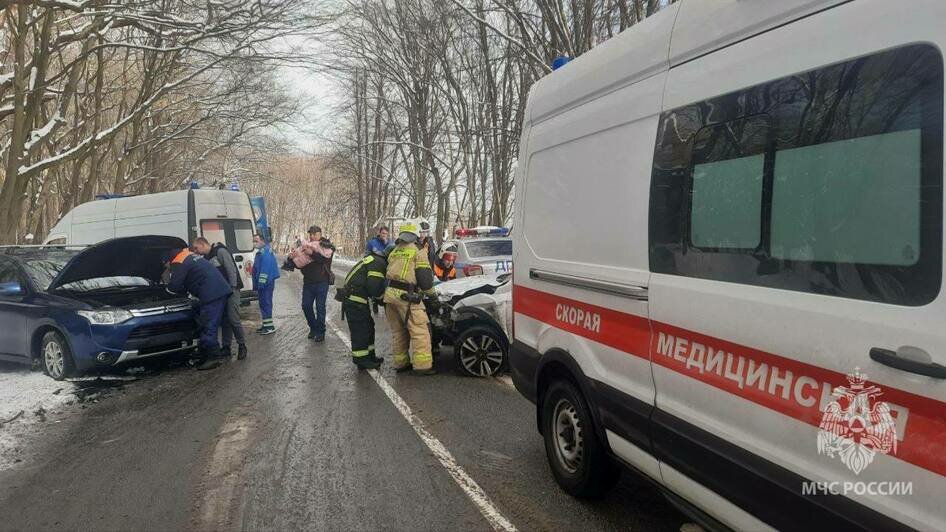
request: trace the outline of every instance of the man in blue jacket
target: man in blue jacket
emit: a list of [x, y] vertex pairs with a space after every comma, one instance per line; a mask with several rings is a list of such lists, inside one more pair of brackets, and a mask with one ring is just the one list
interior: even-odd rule
[[167, 288], [172, 293], [188, 293], [199, 300], [199, 319], [201, 327], [200, 340], [199, 339], [201, 361], [197, 368], [199, 370], [209, 370], [220, 366], [220, 346], [218, 340], [218, 330], [226, 308], [226, 303], [232, 292], [230, 285], [216, 267], [198, 255], [192, 253], [186, 248], [173, 250], [165, 256], [170, 265], [170, 278]]
[[259, 299], [259, 305], [262, 321], [262, 327], [256, 331], [262, 335], [269, 335], [276, 331], [272, 317], [272, 305], [275, 282], [280, 276], [276, 257], [268, 244], [261, 235], [255, 235], [254, 240], [254, 247], [258, 250], [253, 263], [253, 289], [257, 292]]
[[384, 253], [388, 245], [388, 241], [389, 231], [387, 227], [382, 225], [377, 229], [377, 236], [369, 240], [367, 243], [365, 254], [366, 257], [375, 254], [379, 255]]

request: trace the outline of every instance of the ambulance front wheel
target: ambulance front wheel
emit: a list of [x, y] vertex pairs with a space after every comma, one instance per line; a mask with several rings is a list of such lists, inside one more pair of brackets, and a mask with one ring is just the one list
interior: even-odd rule
[[543, 397], [541, 417], [544, 441], [548, 460], [554, 477], [561, 488], [572, 496], [592, 499], [602, 497], [610, 491], [619, 479], [620, 469], [608, 455], [595, 430], [588, 403], [574, 384], [567, 380], [560, 380], [552, 383]]

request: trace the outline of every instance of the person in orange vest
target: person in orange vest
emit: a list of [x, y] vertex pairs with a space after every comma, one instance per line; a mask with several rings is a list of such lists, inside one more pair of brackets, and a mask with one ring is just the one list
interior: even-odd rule
[[457, 278], [457, 272], [455, 266], [457, 256], [457, 252], [443, 252], [442, 257], [438, 260], [434, 266], [434, 274], [436, 278], [443, 282]]
[[225, 312], [227, 302], [232, 293], [232, 287], [217, 268], [201, 256], [193, 253], [187, 248], [171, 249], [164, 253], [163, 261], [170, 271], [170, 277], [166, 288], [169, 292], [179, 294], [188, 293], [199, 300], [198, 318], [200, 327], [200, 362], [196, 369], [201, 370], [213, 369], [221, 365], [218, 332], [220, 324]]

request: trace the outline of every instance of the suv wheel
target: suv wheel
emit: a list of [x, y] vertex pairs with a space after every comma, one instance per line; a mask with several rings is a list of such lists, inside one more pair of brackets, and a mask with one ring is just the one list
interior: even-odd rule
[[59, 332], [50, 331], [43, 336], [40, 355], [41, 355], [43, 369], [46, 374], [56, 380], [60, 381], [72, 376], [74, 373], [74, 365], [71, 353], [67, 343]]
[[485, 325], [474, 325], [461, 332], [454, 343], [454, 347], [458, 366], [465, 375], [477, 377], [488, 377], [496, 374], [505, 366], [507, 355], [507, 344], [503, 336], [492, 327]]
[[599, 498], [605, 495], [616, 483], [620, 475], [620, 469], [608, 455], [596, 432], [587, 402], [576, 387], [570, 381], [560, 380], [552, 383], [543, 398], [541, 415], [542, 429], [548, 461], [558, 484], [570, 495], [582, 498]]

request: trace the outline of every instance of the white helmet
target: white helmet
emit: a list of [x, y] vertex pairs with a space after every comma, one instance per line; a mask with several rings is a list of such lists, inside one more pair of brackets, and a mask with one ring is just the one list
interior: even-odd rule
[[419, 229], [420, 237], [429, 236], [431, 232], [431, 226], [429, 222], [424, 218], [417, 218], [414, 222]]

